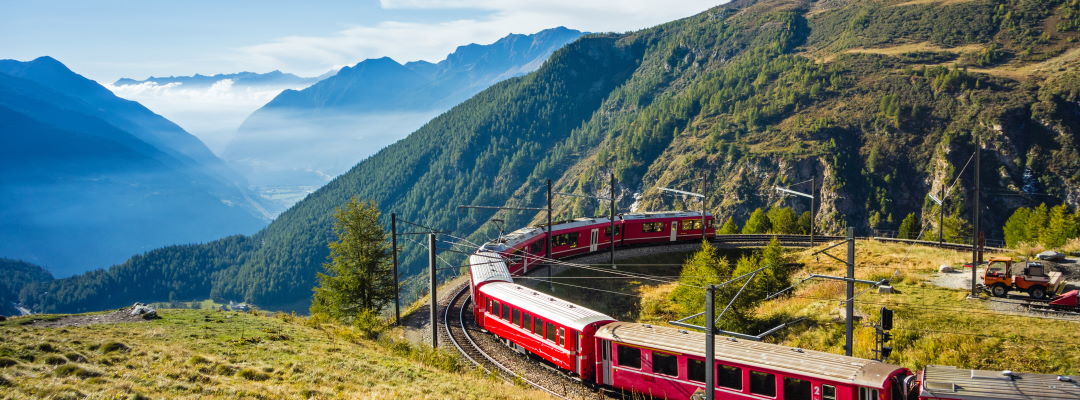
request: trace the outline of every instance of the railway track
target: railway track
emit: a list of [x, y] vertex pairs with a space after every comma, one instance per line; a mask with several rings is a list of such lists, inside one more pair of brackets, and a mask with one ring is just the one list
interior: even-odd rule
[[[761, 234], [739, 234], [735, 235], [716, 235], [712, 242], [733, 247], [754, 247], [767, 245], [775, 237], [784, 247], [807, 247], [811, 245], [809, 235]], [[883, 242], [902, 243], [963, 251], [971, 249], [971, 244], [917, 240], [882, 237], [857, 237], [856, 240], [875, 240]], [[828, 242], [847, 239], [843, 236], [814, 236], [814, 245], [822, 244]], [[985, 246], [984, 250], [988, 252], [1003, 252], [1009, 249]]]
[[470, 362], [489, 373], [494, 373], [511, 382], [520, 381], [561, 399], [588, 399], [605, 398], [602, 394], [594, 391], [559, 371], [513, 351], [491, 335], [481, 332], [476, 326], [468, 307], [471, 302], [467, 284], [455, 293], [451, 301], [443, 310], [443, 320], [446, 336], [451, 344]]

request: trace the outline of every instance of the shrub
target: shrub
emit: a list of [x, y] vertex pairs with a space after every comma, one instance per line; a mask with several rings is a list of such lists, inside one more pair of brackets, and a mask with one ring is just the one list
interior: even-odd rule
[[54, 372], [57, 376], [63, 377], [74, 376], [82, 379], [96, 377], [101, 375], [101, 373], [94, 371], [72, 364], [66, 364], [56, 368]]
[[12, 386], [12, 383], [5, 377], [1, 375], [0, 376], [0, 387], [5, 387]]
[[36, 346], [37, 350], [44, 352], [55, 352], [57, 351], [54, 346], [53, 346], [49, 343], [42, 343]]
[[104, 344], [100, 348], [101, 352], [103, 353], [118, 352], [116, 351], [125, 352], [130, 351], [129, 347], [123, 343], [119, 342], [109, 342]]
[[260, 371], [253, 369], [249, 368], [245, 368], [240, 370], [236, 374], [236, 376], [249, 380], [258, 381], [264, 381], [270, 379], [270, 375]]
[[53, 355], [46, 357], [44, 361], [45, 364], [54, 365], [60, 365], [68, 363], [67, 362], [67, 358], [66, 360], [64, 357]]
[[187, 364], [192, 365], [200, 365], [211, 364], [212, 362], [208, 359], [204, 357], [199, 355], [196, 355], [191, 357], [187, 360]]
[[0, 368], [5, 368], [13, 366], [18, 364], [18, 361], [17, 361], [13, 359], [4, 357], [0, 357]]
[[69, 353], [64, 356], [70, 361], [73, 362], [87, 362], [87, 358], [82, 355], [78, 353]]

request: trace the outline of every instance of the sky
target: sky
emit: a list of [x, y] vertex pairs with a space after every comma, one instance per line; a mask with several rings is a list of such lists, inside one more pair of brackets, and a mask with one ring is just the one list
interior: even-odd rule
[[512, 33], [529, 34], [558, 25], [589, 32], [622, 32], [636, 30], [692, 15], [724, 2], [719, 0], [335, 0], [303, 2], [270, 0], [205, 1], [121, 0], [0, 0], [0, 59], [30, 60], [45, 55], [58, 59], [74, 71], [105, 85], [122, 97], [139, 101], [194, 133], [218, 151], [245, 116], [275, 96], [277, 90], [241, 90], [226, 83], [198, 90], [150, 85], [121, 88], [110, 85], [119, 78], [143, 79], [154, 76], [282, 71], [304, 76], [317, 76], [369, 58], [388, 56], [402, 63], [415, 60], [440, 61], [458, 46], [473, 43], [487, 44]]

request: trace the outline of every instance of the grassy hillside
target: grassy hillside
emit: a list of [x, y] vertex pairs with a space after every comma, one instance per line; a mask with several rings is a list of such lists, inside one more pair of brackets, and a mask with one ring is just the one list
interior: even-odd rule
[[12, 319], [0, 325], [0, 399], [124, 398], [129, 399], [168, 398], [213, 399], [260, 398], [325, 399], [348, 398], [389, 399], [414, 398], [476, 399], [546, 399], [544, 394], [506, 384], [465, 367], [456, 357], [388, 342], [377, 343], [361, 338], [350, 329], [330, 325], [318, 326], [305, 319], [282, 314], [272, 317], [242, 313], [189, 310], [163, 310], [162, 319], [142, 322], [47, 328], [24, 325], [30, 318]]
[[[933, 364], [995, 370], [1010, 370], [1056, 374], [1078, 374], [1080, 368], [1080, 321], [1057, 320], [1000, 312], [987, 300], [966, 300], [968, 290], [948, 289], [934, 285], [931, 280], [940, 264], [958, 265], [970, 259], [970, 253], [871, 241], [858, 243], [856, 247], [856, 278], [870, 280], [890, 279], [897, 291], [893, 294], [879, 294], [861, 285], [856, 288], [856, 315], [864, 317], [856, 324], [854, 356], [873, 359], [874, 330], [869, 324], [877, 323], [880, 308], [884, 306], [894, 310], [893, 351], [890, 362], [914, 369]], [[845, 331], [842, 314], [844, 290], [843, 282], [810, 281], [798, 286], [793, 295], [759, 305], [753, 314], [768, 327], [800, 317], [809, 319], [782, 331], [767, 340], [786, 345], [843, 354]], [[682, 313], [681, 307], [670, 302], [674, 284], [643, 289], [642, 322], [664, 324]], [[798, 280], [812, 272], [836, 276], [846, 274], [844, 265], [824, 256], [813, 256], [811, 250], [801, 250], [791, 254], [793, 260], [806, 265], [793, 276]], [[836, 249], [831, 254], [843, 256], [843, 249]]]
[[[216, 271], [209, 294], [215, 298], [250, 301], [268, 308], [305, 310], [315, 274], [326, 260], [332, 210], [353, 196], [376, 201], [383, 211], [479, 241], [498, 232], [490, 218], [502, 218], [510, 228], [541, 220], [540, 215], [516, 212], [459, 211], [457, 205], [471, 204], [537, 207], [544, 204], [545, 180], [554, 179], [557, 192], [608, 194], [608, 173], [617, 174], [616, 194], [621, 211], [700, 207], [661, 195], [656, 187], [674, 187], [708, 193], [707, 209], [740, 222], [756, 207], [791, 205], [798, 214], [808, 209], [808, 201], [787, 199], [772, 189], [774, 185], [792, 185], [815, 178], [820, 182], [818, 227], [835, 233], [850, 225], [861, 235], [896, 228], [911, 213], [928, 229], [935, 229], [938, 207], [925, 196], [957, 183], [945, 202], [945, 236], [960, 241], [970, 235], [968, 187], [974, 178], [970, 168], [957, 180], [974, 151], [975, 134], [982, 139], [983, 217], [989, 238], [1001, 238], [1000, 227], [1011, 210], [1044, 202], [1076, 204], [1080, 196], [1080, 49], [1080, 17], [1076, 0], [925, 1], [895, 0], [741, 0], [693, 16], [628, 34], [588, 35], [555, 53], [539, 71], [497, 84], [437, 118], [403, 140], [370, 157], [293, 207], [250, 241], [254, 250], [187, 269]], [[21, 298], [38, 309], [67, 310], [79, 304], [66, 293], [103, 293], [78, 277], [23, 291]], [[558, 219], [606, 213], [595, 201], [560, 196], [554, 201]], [[403, 275], [413, 276], [426, 268], [423, 245], [403, 241]], [[408, 302], [424, 293], [422, 281], [407, 282]], [[144, 292], [150, 302], [168, 296], [164, 289]], [[184, 292], [186, 285], [180, 274], [170, 292]], [[153, 275], [155, 265], [137, 271]]]

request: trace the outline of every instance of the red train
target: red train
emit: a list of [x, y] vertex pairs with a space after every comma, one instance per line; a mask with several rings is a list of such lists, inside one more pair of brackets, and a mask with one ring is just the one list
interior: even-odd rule
[[[470, 257], [470, 279], [476, 323], [521, 353], [530, 353], [590, 383], [665, 399], [686, 399], [704, 390], [704, 335], [700, 333], [643, 324], [619, 322], [610, 316], [513, 283], [513, 276], [525, 272], [543, 256], [546, 230], [526, 227], [486, 244]], [[800, 400], [828, 400], [1019, 399], [1039, 387], [1039, 399], [1080, 399], [1078, 377], [1056, 377], [1061, 384], [1047, 388], [1038, 385], [1052, 378], [1045, 375], [1025, 374], [1025, 382], [1000, 384], [984, 391], [949, 367], [928, 367], [917, 375], [904, 368], [887, 363], [734, 338], [720, 338], [716, 344], [716, 399]], [[613, 236], [608, 218], [580, 219], [552, 226], [552, 255], [556, 258], [605, 250], [610, 246], [697, 240], [715, 235], [710, 214], [683, 212], [627, 214], [617, 219]], [[975, 375], [992, 375], [997, 372], [960, 370]], [[1010, 374], [1009, 379], [1019, 379], [1020, 374]]]

